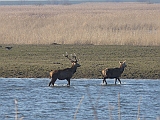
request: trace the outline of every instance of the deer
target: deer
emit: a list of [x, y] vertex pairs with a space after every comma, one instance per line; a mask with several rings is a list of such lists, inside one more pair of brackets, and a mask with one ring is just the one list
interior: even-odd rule
[[121, 85], [121, 80], [120, 79], [121, 75], [123, 72], [125, 68], [126, 66], [127, 68], [126, 62], [125, 64], [126, 60], [122, 62], [119, 62], [120, 66], [119, 68], [107, 68], [101, 71], [102, 72], [103, 82], [104, 83], [105, 82], [107, 86], [106, 78], [114, 79], [115, 77], [115, 86], [117, 81], [118, 80]]
[[51, 82], [50, 80], [49, 86], [52, 84], [54, 87], [54, 84], [57, 79], [61, 80], [65, 80], [65, 78], [68, 82], [67, 86], [70, 86], [70, 80], [76, 71], [78, 67], [82, 66], [79, 64], [78, 63], [79, 60], [77, 58], [75, 52], [74, 55], [70, 55], [73, 57], [71, 59], [66, 51], [66, 55], [62, 55], [67, 58], [71, 61], [72, 65], [70, 68], [67, 68], [59, 70], [55, 70], [50, 72]]

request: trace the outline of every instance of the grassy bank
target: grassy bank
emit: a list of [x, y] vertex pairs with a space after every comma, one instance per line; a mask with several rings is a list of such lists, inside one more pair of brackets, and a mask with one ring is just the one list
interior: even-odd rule
[[159, 64], [160, 56], [160, 47], [154, 47], [126, 46], [121, 46], [91, 45], [13, 45], [11, 50], [6, 50], [4, 47], [8, 45], [3, 45], [0, 48], [0, 77], [22, 77], [29, 78], [27, 77], [40, 78], [44, 78], [49, 77], [49, 71], [56, 69], [62, 69], [71, 66], [71, 62], [62, 55], [67, 51], [69, 53], [73, 53], [75, 52], [80, 60], [81, 67], [78, 69], [73, 78], [101, 78], [101, 70], [107, 67], [119, 67], [119, 61], [127, 60], [127, 66], [121, 78], [135, 78], [160, 79], [160, 62]]
[[89, 3], [70, 5], [55, 5], [33, 6], [0, 6], [0, 44], [50, 44], [54, 43], [65, 44], [83, 44], [106, 45], [129, 45], [152, 46], [160, 46], [160, 4], [133, 3], [109, 3]]

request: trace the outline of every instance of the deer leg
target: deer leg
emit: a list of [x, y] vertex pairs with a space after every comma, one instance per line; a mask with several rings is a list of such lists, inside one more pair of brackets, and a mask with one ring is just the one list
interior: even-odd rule
[[121, 85], [121, 81], [118, 77], [118, 81], [120, 82]]
[[51, 81], [50, 81], [48, 86], [50, 86], [52, 83], [52, 78]]
[[51, 83], [53, 84], [52, 85], [54, 86], [55, 81]]
[[51, 81], [49, 84], [50, 87], [51, 83]]
[[68, 83], [67, 85], [70, 86], [70, 79], [67, 79]]
[[54, 87], [54, 84], [56, 80], [57, 79], [54, 79], [52, 78], [49, 84], [50, 87], [51, 83]]
[[104, 76], [103, 83], [105, 82], [107, 86], [106, 78]]
[[116, 86], [117, 79], [116, 77], [115, 80], [115, 84]]

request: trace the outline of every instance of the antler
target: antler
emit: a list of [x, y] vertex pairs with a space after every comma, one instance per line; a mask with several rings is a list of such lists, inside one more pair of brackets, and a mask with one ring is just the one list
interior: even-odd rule
[[72, 57], [75, 59], [75, 62], [78, 62], [78, 60], [75, 53], [74, 54]]
[[[67, 52], [66, 51], [66, 55], [63, 54], [63, 56], [67, 58], [72, 62], [78, 62], [75, 52], [73, 56], [71, 53], [71, 55], [73, 59], [69, 58], [69, 56]], [[73, 60], [74, 59], [76, 60]]]
[[72, 61], [71, 57], [70, 59], [68, 54], [67, 51], [65, 56], [63, 53], [63, 56], [67, 58], [71, 61]]

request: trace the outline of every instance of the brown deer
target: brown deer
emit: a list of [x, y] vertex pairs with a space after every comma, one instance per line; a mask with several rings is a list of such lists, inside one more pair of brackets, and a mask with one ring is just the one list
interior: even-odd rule
[[65, 78], [68, 82], [68, 84], [66, 85], [70, 86], [70, 80], [75, 72], [76, 72], [78, 66], [79, 67], [82, 65], [78, 64], [78, 62], [75, 52], [74, 55], [70, 55], [72, 56], [72, 59], [70, 58], [69, 57], [66, 51], [66, 55], [63, 55], [70, 60], [72, 64], [71, 68], [68, 68], [60, 70], [55, 70], [50, 72], [51, 82], [50, 80], [49, 86], [52, 84], [54, 87], [54, 84], [57, 79], [61, 80], [65, 80]]
[[114, 79], [115, 77], [115, 85], [117, 81], [117, 78], [121, 85], [121, 81], [119, 77], [120, 77], [123, 72], [125, 67], [127, 67], [126, 62], [125, 64], [126, 61], [122, 62], [118, 62], [120, 63], [120, 67], [118, 68], [107, 68], [103, 70], [102, 69], [103, 83], [105, 82], [107, 85], [106, 78]]

